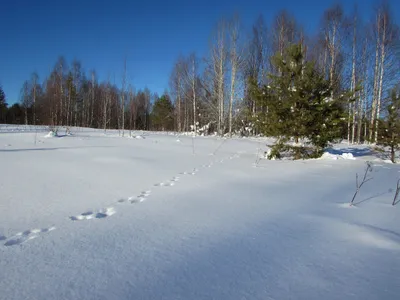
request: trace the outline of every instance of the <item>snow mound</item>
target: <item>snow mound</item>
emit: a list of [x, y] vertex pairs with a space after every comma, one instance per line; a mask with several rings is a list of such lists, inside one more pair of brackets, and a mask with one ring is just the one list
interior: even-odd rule
[[44, 138], [51, 138], [55, 136], [55, 133], [52, 131], [49, 132], [49, 133], [44, 136]]
[[129, 138], [136, 139], [145, 139], [145, 137], [141, 135], [133, 135]]
[[328, 152], [325, 152], [321, 157], [320, 159], [327, 160], [336, 160], [340, 159], [351, 160], [355, 160], [355, 158], [352, 153], [344, 153], [340, 155], [332, 154]]

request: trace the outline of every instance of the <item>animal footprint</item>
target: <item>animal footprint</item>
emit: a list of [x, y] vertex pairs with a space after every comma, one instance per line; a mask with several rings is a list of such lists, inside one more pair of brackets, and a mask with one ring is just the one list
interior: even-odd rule
[[0, 241], [6, 240], [7, 238], [5, 236], [1, 235], [0, 236]]
[[114, 208], [112, 207], [108, 207], [110, 208], [103, 209], [96, 212], [89, 211], [81, 214], [77, 216], [71, 216], [70, 219], [74, 221], [78, 221], [94, 219], [94, 218], [101, 219], [105, 218], [112, 215], [116, 212]]
[[104, 209], [106, 210], [100, 210], [100, 211], [96, 213], [95, 218], [100, 219], [105, 218], [114, 214], [115, 214], [116, 210], [112, 207], [108, 208]]
[[170, 181], [168, 182], [163, 182], [155, 184], [155, 186], [164, 187], [174, 186], [175, 184], [175, 182], [174, 181]]
[[142, 202], [149, 196], [150, 196], [151, 192], [150, 190], [146, 191], [143, 191], [139, 196], [135, 197], [130, 197], [129, 200], [131, 204]]
[[56, 229], [55, 227], [51, 227], [49, 228], [28, 230], [23, 232], [20, 232], [15, 235], [5, 242], [4, 246], [10, 246], [19, 245], [38, 237], [41, 233], [47, 233]]
[[171, 179], [172, 182], [176, 182], [179, 181], [180, 177], [176, 176]]
[[146, 190], [146, 191], [141, 192], [141, 196], [143, 197], [147, 197], [150, 196], [151, 192], [150, 190]]
[[144, 198], [131, 197], [128, 199], [131, 204], [142, 202], [144, 201]]

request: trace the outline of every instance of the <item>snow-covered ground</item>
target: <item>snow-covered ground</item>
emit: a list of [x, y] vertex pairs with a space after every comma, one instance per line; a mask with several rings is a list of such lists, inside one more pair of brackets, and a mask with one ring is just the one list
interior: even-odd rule
[[[400, 206], [391, 206], [400, 168], [377, 158], [367, 146], [351, 147], [339, 144], [321, 159], [305, 161], [258, 161], [260, 143], [254, 139], [221, 139], [214, 137], [195, 137], [136, 132], [135, 138], [119, 137], [116, 131], [105, 134], [101, 130], [77, 129], [69, 136], [53, 137], [45, 132], [0, 133], [0, 299], [273, 299], [400, 299]], [[373, 161], [372, 180], [363, 186], [352, 208], [348, 204], [355, 190], [355, 174], [363, 175], [366, 160]]]

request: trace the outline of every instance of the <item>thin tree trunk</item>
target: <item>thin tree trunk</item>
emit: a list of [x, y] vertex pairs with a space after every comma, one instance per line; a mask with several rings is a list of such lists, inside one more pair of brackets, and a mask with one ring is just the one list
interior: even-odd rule
[[334, 72], [336, 57], [336, 37], [337, 25], [335, 24], [334, 23], [332, 37], [331, 51], [331, 57], [330, 76], [330, 82], [332, 90], [331, 95], [333, 98], [334, 77]]
[[91, 90], [92, 88], [91, 96], [90, 113], [90, 120], [89, 123], [91, 128], [93, 125], [94, 106], [95, 98], [95, 79], [94, 72], [92, 72], [92, 83]]
[[197, 131], [196, 116], [196, 91], [195, 87], [196, 73], [195, 62], [195, 58], [193, 55], [192, 68], [192, 83], [193, 101], [193, 122], [194, 134], [195, 136]]
[[233, 60], [232, 62], [231, 79], [231, 95], [229, 105], [229, 136], [232, 137], [232, 125], [233, 105], [235, 94], [235, 88], [236, 70], [236, 61]]
[[132, 87], [130, 87], [129, 94], [130, 111], [129, 126], [130, 130], [129, 134], [131, 138], [132, 136], [132, 128], [133, 112], [133, 108], [134, 110], [133, 104], [134, 106], [133, 100], [133, 96]]
[[121, 113], [122, 137], [124, 137], [125, 121], [125, 94], [126, 76], [126, 59], [125, 57], [124, 66], [124, 70], [122, 82], [121, 101]]
[[328, 45], [326, 39], [325, 40], [326, 43], [325, 48], [324, 55], [323, 66], [323, 70], [324, 78], [327, 78], [327, 63], [328, 49]]
[[380, 67], [381, 67], [379, 83], [379, 88], [377, 104], [376, 122], [375, 125], [375, 136], [374, 140], [376, 144], [378, 141], [378, 131], [381, 105], [382, 93], [383, 85], [383, 81], [385, 65], [385, 58], [386, 52], [385, 54], [386, 33], [386, 29], [387, 15], [383, 16], [383, 31], [382, 35], [381, 52], [381, 58]]
[[[356, 96], [356, 45], [357, 40], [356, 35], [357, 34], [356, 27], [357, 18], [355, 16], [354, 21], [353, 44], [353, 48], [352, 69], [352, 91], [354, 96]], [[357, 96], [356, 101], [353, 103], [352, 108], [352, 132], [351, 143], [354, 144], [355, 138], [356, 121], [357, 109], [357, 105], [359, 100]], [[349, 112], [350, 114], [351, 110], [351, 108]]]
[[380, 20], [381, 16], [379, 12], [377, 22], [377, 33], [376, 48], [375, 59], [374, 80], [374, 86], [373, 95], [372, 108], [370, 124], [369, 139], [370, 142], [372, 142], [373, 133], [376, 115], [377, 107], [378, 89], [379, 71], [380, 73], [379, 61], [380, 53], [379, 55], [380, 41]]
[[181, 132], [182, 128], [181, 119], [181, 81], [180, 74], [178, 74], [178, 78], [177, 95], [178, 99], [177, 108], [177, 122], [178, 132]]
[[33, 125], [36, 125], [36, 86], [37, 82], [36, 84], [36, 78], [33, 83]]

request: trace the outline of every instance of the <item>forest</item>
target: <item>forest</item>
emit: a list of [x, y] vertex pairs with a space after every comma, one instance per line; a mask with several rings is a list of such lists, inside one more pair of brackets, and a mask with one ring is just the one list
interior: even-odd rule
[[399, 68], [400, 64], [399, 29], [392, 16], [389, 4], [384, 2], [371, 9], [370, 19], [362, 19], [356, 7], [347, 13], [339, 3], [329, 7], [319, 18], [318, 32], [313, 35], [308, 34], [289, 11], [281, 11], [268, 23], [262, 16], [258, 17], [251, 28], [244, 28], [239, 15], [219, 20], [210, 34], [211, 42], [207, 57], [199, 57], [194, 53], [179, 56], [171, 68], [168, 90], [160, 96], [147, 89], [137, 89], [127, 82], [127, 61], [121, 61], [125, 71], [116, 78], [99, 81], [95, 70], [86, 71], [78, 59], [68, 63], [62, 56], [57, 60], [51, 73], [41, 79], [35, 72], [22, 84], [19, 103], [8, 106], [6, 96], [0, 88], [0, 123], [63, 126], [77, 126], [107, 129], [121, 129], [190, 132], [201, 135], [214, 134], [229, 136], [236, 135], [244, 136], [257, 135], [280, 137], [280, 150], [288, 140], [308, 139], [315, 146], [317, 155], [330, 142], [336, 139], [346, 139], [351, 143], [369, 143], [398, 146], [399, 136]]

